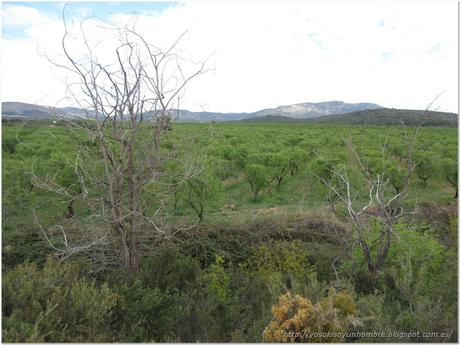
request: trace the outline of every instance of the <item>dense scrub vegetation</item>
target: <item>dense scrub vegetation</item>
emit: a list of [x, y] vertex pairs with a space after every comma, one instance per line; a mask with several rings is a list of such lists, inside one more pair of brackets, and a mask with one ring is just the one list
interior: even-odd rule
[[[369, 193], [353, 150], [369, 173], [385, 171], [388, 181], [387, 195], [402, 193], [407, 152], [405, 138], [414, 128], [392, 127], [362, 127], [291, 123], [265, 124], [175, 124], [162, 140], [162, 152], [174, 158], [163, 165], [163, 183], [179, 185], [163, 204], [165, 234], [147, 239], [143, 244], [139, 272], [129, 275], [112, 256], [115, 244], [109, 241], [95, 245], [60, 262], [55, 257], [56, 249], [66, 245], [59, 224], [66, 224], [72, 231], [72, 238], [65, 239], [82, 246], [81, 233], [94, 231], [86, 221], [92, 211], [66, 197], [40, 188], [33, 176], [55, 181], [72, 193], [82, 193], [83, 186], [73, 172], [78, 146], [96, 150], [98, 145], [76, 132], [71, 133], [57, 124], [42, 122], [12, 123], [3, 124], [2, 153], [3, 233], [2, 332], [3, 342], [183, 342], [340, 341], [357, 342], [406, 341], [453, 342], [457, 340], [457, 130], [447, 128], [421, 128], [415, 147], [415, 173], [411, 176], [408, 194], [401, 206], [407, 211], [398, 219], [385, 261], [377, 273], [367, 269], [363, 252], [356, 244], [356, 232], [348, 216], [346, 207], [328, 185], [340, 187], [333, 172], [346, 166], [356, 202], [366, 206]], [[370, 206], [363, 214], [368, 242], [379, 235], [379, 210]], [[184, 171], [191, 168], [196, 172], [181, 183]], [[377, 248], [370, 248], [370, 256], [378, 257]], [[94, 173], [100, 173], [98, 163], [94, 160]], [[403, 332], [420, 332], [419, 336], [410, 336]], [[400, 332], [398, 337], [389, 337], [390, 332]], [[336, 332], [327, 337], [320, 332]]]

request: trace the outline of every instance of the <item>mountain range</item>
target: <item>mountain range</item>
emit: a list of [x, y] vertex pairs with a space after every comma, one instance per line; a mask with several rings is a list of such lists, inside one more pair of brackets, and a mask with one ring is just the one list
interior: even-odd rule
[[351, 125], [383, 125], [398, 126], [403, 124], [407, 126], [453, 127], [454, 128], [458, 126], [458, 116], [454, 113], [447, 113], [443, 112], [384, 108], [370, 109], [335, 115], [331, 115], [300, 119], [295, 119], [290, 117], [271, 115], [240, 120], [241, 122], [254, 123], [254, 122], [261, 123], [273, 122], [280, 123], [286, 122], [293, 123], [299, 122], [308, 123], [336, 124]]
[[[339, 101], [330, 101], [332, 102], [309, 103], [301, 103], [276, 107], [262, 110], [250, 113], [231, 113], [209, 112], [194, 112], [186, 110], [177, 110], [178, 115], [177, 120], [187, 122], [230, 121], [234, 121], [267, 116], [267, 115], [288, 117], [298, 119], [304, 119], [330, 115], [340, 114], [369, 109], [377, 109], [382, 107], [376, 104], [370, 103], [347, 103]], [[86, 117], [86, 112], [82, 109], [71, 107], [51, 108], [46, 106], [17, 102], [2, 102], [2, 117], [29, 118], [47, 118], [56, 115], [67, 117]], [[148, 112], [147, 116], [153, 114]]]
[[[172, 110], [177, 116], [177, 121], [184, 122], [238, 121], [251, 122], [300, 122], [333, 123], [339, 124], [400, 125], [403, 121], [407, 126], [422, 123], [426, 126], [456, 127], [458, 122], [458, 114], [442, 112], [385, 108], [379, 105], [371, 103], [347, 103], [338, 101], [315, 103], [302, 103], [279, 106], [275, 108], [269, 108], [250, 113], [193, 112], [186, 110]], [[2, 119], [48, 119], [57, 115], [69, 118], [86, 118], [86, 111], [80, 108], [70, 107], [53, 108], [45, 106], [18, 102], [2, 102]], [[153, 116], [155, 112], [147, 112], [145, 117]], [[92, 117], [94, 113], [90, 112], [88, 116]]]

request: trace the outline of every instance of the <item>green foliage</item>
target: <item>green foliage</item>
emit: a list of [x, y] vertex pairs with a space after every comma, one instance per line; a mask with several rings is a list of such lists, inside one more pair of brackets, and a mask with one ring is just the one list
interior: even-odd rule
[[335, 159], [326, 159], [321, 157], [321, 158], [316, 159], [313, 163], [311, 171], [320, 178], [322, 183], [327, 182], [331, 182], [332, 178], [333, 180], [335, 170], [339, 164], [339, 160]]
[[444, 175], [445, 179], [456, 189], [455, 198], [459, 197], [458, 196], [458, 164], [457, 160], [448, 159], [444, 159], [443, 161], [442, 168]]
[[291, 279], [295, 279], [301, 282], [308, 282], [308, 276], [311, 271], [308, 252], [305, 246], [302, 242], [297, 240], [291, 241], [274, 241], [272, 240], [257, 247], [243, 266], [246, 271], [253, 272], [262, 272], [268, 274], [276, 272], [281, 274], [285, 283], [290, 287], [291, 285]]
[[16, 137], [17, 136], [11, 135], [4, 135], [2, 138], [2, 150], [3, 150], [8, 154], [14, 154], [15, 152], [15, 147], [19, 142]]
[[277, 180], [277, 186], [279, 187], [289, 171], [290, 165], [289, 159], [286, 153], [271, 153], [265, 155], [264, 162], [270, 173], [272, 180]]
[[177, 292], [173, 292], [168, 289], [164, 292], [157, 288], [152, 288], [148, 286], [140, 280], [136, 280], [132, 285], [125, 285], [118, 288], [117, 292], [124, 297], [124, 307], [117, 312], [115, 319], [114, 327], [119, 330], [121, 339], [125, 342], [156, 342], [167, 341], [173, 338], [175, 334], [175, 328], [181, 316], [181, 299]]
[[406, 177], [406, 173], [397, 161], [390, 159], [383, 159], [380, 157], [372, 157], [365, 160], [368, 170], [372, 175], [380, 175], [384, 180], [388, 179], [388, 181], [395, 190], [396, 194], [397, 193], [401, 192]]
[[[433, 287], [435, 282], [438, 277], [437, 272], [439, 271], [443, 256], [444, 251], [442, 245], [428, 232], [419, 232], [408, 227], [407, 224], [401, 223], [397, 225], [391, 247], [389, 249], [385, 271], [391, 278], [395, 287], [404, 299], [409, 303], [413, 303], [415, 295], [419, 294], [429, 295], [433, 293]], [[376, 281], [366, 272], [361, 270], [355, 273], [356, 285], [358, 291], [362, 291], [368, 293], [373, 293], [376, 286]], [[358, 266], [365, 261], [363, 251], [356, 248], [353, 252], [353, 257], [355, 262]], [[372, 243], [377, 240], [379, 235], [377, 222], [374, 226], [374, 230], [370, 232], [367, 239], [368, 243]], [[342, 269], [351, 269], [350, 262], [343, 264]], [[371, 252], [372, 257], [376, 255], [375, 248]]]
[[166, 243], [160, 246], [153, 254], [151, 258], [146, 259], [141, 263], [141, 267], [139, 277], [143, 285], [149, 288], [158, 288], [162, 291], [171, 290], [182, 291], [186, 290], [195, 284], [200, 272], [200, 268], [198, 263], [195, 259], [188, 257], [181, 253], [180, 248], [175, 245]]
[[230, 177], [234, 173], [231, 162], [228, 161], [217, 157], [212, 157], [207, 160], [207, 163], [209, 168], [219, 179], [224, 180]]
[[226, 160], [231, 160], [233, 156], [233, 152], [234, 150], [232, 146], [228, 145], [219, 145], [221, 146], [216, 146], [213, 150], [213, 151], [216, 156]]
[[204, 270], [202, 275], [198, 278], [198, 287], [189, 298], [194, 301], [193, 306], [190, 310], [187, 320], [195, 325], [194, 336], [192, 337], [198, 341], [210, 341], [212, 340], [221, 342], [230, 337], [232, 320], [234, 316], [233, 313], [233, 307], [231, 304], [232, 293], [230, 287], [230, 283], [231, 277], [224, 267], [224, 261], [223, 257], [216, 255], [214, 263]]
[[417, 296], [423, 295], [428, 296], [435, 293], [434, 288], [437, 279], [443, 256], [444, 249], [434, 237], [429, 232], [420, 233], [406, 228], [402, 223], [397, 232], [398, 237], [394, 242], [390, 250], [388, 258], [389, 267], [389, 271], [395, 282], [396, 286], [407, 301], [412, 304], [417, 303]]
[[423, 182], [425, 185], [429, 178], [433, 177], [435, 173], [435, 165], [433, 157], [428, 154], [424, 153], [416, 154], [415, 161], [416, 166], [415, 170], [417, 175]]
[[214, 263], [210, 265], [208, 269], [204, 273], [201, 277], [202, 281], [205, 285], [208, 294], [215, 296], [220, 303], [227, 303], [230, 297], [229, 286], [230, 279], [228, 275], [227, 275], [223, 266], [224, 260], [222, 256], [216, 255]]
[[248, 158], [248, 149], [245, 147], [239, 146], [241, 147], [237, 147], [234, 152], [233, 158], [238, 168], [243, 169], [244, 169], [245, 166]]
[[21, 265], [7, 273], [3, 280], [3, 315], [4, 321], [3, 340], [9, 342], [72, 342], [77, 341], [108, 342], [112, 340], [108, 321], [120, 302], [120, 297], [111, 291], [105, 283], [99, 287], [92, 281], [86, 280], [83, 266], [76, 264], [60, 264], [50, 257], [41, 271], [34, 263]]
[[[343, 161], [333, 156], [332, 158], [318, 157], [313, 163], [311, 169], [312, 173], [316, 179], [318, 179], [322, 186], [324, 190], [322, 194], [326, 196], [327, 201], [334, 210], [334, 202], [339, 199], [335, 191], [339, 193], [343, 192], [344, 185], [336, 173], [343, 172], [345, 168]], [[330, 188], [332, 187], [336, 190], [334, 191]]]
[[[417, 149], [418, 163], [426, 156], [432, 161], [427, 187], [411, 182], [408, 196], [403, 207], [409, 210], [417, 203], [417, 214], [407, 213], [396, 229], [384, 268], [376, 277], [360, 265], [363, 261], [362, 252], [355, 251], [350, 261], [345, 243], [355, 243], [348, 226], [341, 217], [341, 207], [334, 216], [322, 206], [328, 190], [314, 174], [340, 189], [335, 172], [347, 165], [347, 173], [353, 181], [352, 197], [364, 205], [368, 200], [368, 192], [354, 156], [347, 147], [349, 137], [371, 172], [384, 174], [389, 180], [387, 193], [400, 190], [407, 156], [403, 129], [394, 127], [359, 127], [290, 123], [262, 124], [212, 124], [212, 136], [209, 124], [175, 124], [162, 143], [162, 154], [171, 158], [161, 169], [160, 182], [177, 186], [177, 210], [174, 205], [174, 194], [164, 208], [168, 230], [163, 237], [149, 236], [142, 244], [141, 270], [135, 276], [124, 276], [109, 265], [100, 267], [99, 256], [87, 267], [78, 262], [61, 264], [45, 261], [51, 250], [35, 225], [31, 209], [37, 209], [44, 227], [62, 223], [68, 201], [31, 186], [29, 175], [33, 166], [35, 173], [55, 178], [73, 193], [80, 193], [75, 173], [74, 142], [62, 128], [28, 123], [23, 125], [8, 124], [3, 127], [3, 272], [3, 341], [128, 342], [260, 342], [263, 331], [273, 318], [271, 308], [282, 294], [306, 296], [322, 320], [317, 322], [323, 330], [333, 325], [347, 328], [345, 313], [355, 310], [362, 324], [356, 324], [358, 330], [430, 330], [442, 332], [457, 328], [457, 215], [452, 200], [453, 188], [457, 188], [457, 133], [455, 129], [425, 128], [419, 133], [424, 142]], [[204, 204], [205, 220], [189, 231], [179, 231], [194, 212], [189, 202]], [[329, 287], [357, 292], [352, 297], [334, 298], [324, 295]], [[199, 166], [201, 172], [183, 185], [184, 167]], [[379, 144], [388, 136], [392, 157], [383, 161]], [[98, 144], [76, 136], [78, 146], [92, 152], [98, 150]], [[369, 242], [376, 241], [380, 228], [370, 220], [368, 229]], [[72, 219], [73, 227], [83, 232], [91, 229], [87, 222]], [[154, 203], [160, 190], [152, 188], [145, 202]], [[279, 176], [282, 187], [271, 193], [270, 182], [275, 185]], [[255, 204], [248, 200], [249, 186], [259, 202]], [[382, 337], [346, 341], [389, 341]], [[90, 173], [103, 173], [96, 161]], [[112, 255], [110, 245], [101, 249]], [[36, 264], [19, 265], [28, 259]], [[457, 340], [456, 330], [448, 341]], [[286, 321], [292, 320], [294, 308]]]
[[[389, 303], [389, 301], [386, 297], [385, 293], [373, 293], [358, 297], [356, 300], [358, 311], [358, 318], [362, 321], [362, 325], [359, 326], [357, 330], [372, 333], [375, 331], [376, 335], [382, 334], [383, 332], [387, 333], [394, 330], [393, 316], [392, 314], [395, 310], [400, 310], [398, 306], [394, 305], [394, 303]], [[368, 337], [361, 337], [357, 340], [360, 342], [368, 342], [372, 343], [377, 342], [385, 342], [390, 340], [386, 337], [378, 336], [372, 336]]]
[[402, 188], [403, 187], [406, 176], [403, 170], [394, 162], [389, 162], [387, 166], [386, 167], [386, 175], [389, 179], [390, 184], [394, 187], [396, 193], [400, 193]]
[[297, 148], [292, 149], [287, 155], [288, 159], [288, 164], [291, 175], [293, 175], [297, 174], [305, 162], [307, 158], [307, 154], [304, 150]]
[[257, 201], [259, 194], [262, 189], [268, 185], [266, 170], [263, 166], [256, 164], [251, 164], [246, 167], [245, 173], [246, 178], [249, 183], [254, 196], [254, 201]]
[[205, 171], [196, 174], [187, 179], [176, 192], [180, 200], [182, 198], [186, 205], [190, 207], [196, 214], [200, 221], [203, 220], [205, 207], [211, 205], [221, 189], [221, 182], [217, 177], [205, 170]]
[[[2, 258], [3, 270], [10, 269], [24, 262], [30, 261], [42, 265], [46, 260], [46, 255], [51, 254], [51, 249], [41, 235], [37, 232], [23, 231], [25, 232], [15, 233], [11, 234], [7, 244], [3, 246]], [[3, 238], [5, 239], [5, 234]]]
[[3, 155], [2, 161], [4, 165], [8, 169], [2, 169], [2, 194], [4, 197], [4, 203], [11, 203], [25, 200], [31, 189], [32, 185], [29, 179], [26, 174], [26, 170], [24, 166], [24, 162], [16, 159], [8, 155]]
[[397, 142], [397, 143], [392, 144], [389, 149], [392, 154], [400, 161], [398, 162], [402, 162], [403, 158], [405, 158], [407, 155], [407, 148], [402, 143]]

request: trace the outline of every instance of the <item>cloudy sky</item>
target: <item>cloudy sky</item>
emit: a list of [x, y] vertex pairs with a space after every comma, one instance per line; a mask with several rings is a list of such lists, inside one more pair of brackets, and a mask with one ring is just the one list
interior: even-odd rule
[[[368, 2], [256, 1], [218, 2], [193, 1], [185, 2], [77, 2], [67, 9], [67, 16], [76, 21], [89, 16], [95, 28], [137, 22], [136, 28], [152, 43], [165, 48], [187, 29], [187, 33], [179, 48], [180, 55], [191, 61], [207, 60], [211, 70], [191, 84], [182, 102], [182, 108], [198, 111], [247, 112], [288, 104], [337, 100], [349, 102], [372, 102], [388, 107], [422, 109], [437, 95], [444, 91], [435, 104], [439, 110], [458, 112], [457, 3], [449, 1], [423, 2]], [[64, 104], [66, 74], [55, 69], [43, 55], [55, 57], [60, 53], [59, 43], [63, 33], [62, 14], [65, 2], [2, 2], [1, 82], [1, 101], [19, 101], [47, 105]]]

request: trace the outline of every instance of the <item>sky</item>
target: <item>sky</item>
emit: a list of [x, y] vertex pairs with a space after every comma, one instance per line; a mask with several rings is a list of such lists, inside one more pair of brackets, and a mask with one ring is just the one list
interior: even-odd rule
[[[190, 83], [181, 99], [181, 108], [196, 111], [249, 112], [289, 104], [338, 100], [352, 103], [371, 102], [387, 107], [411, 109], [423, 109], [438, 95], [442, 93], [433, 106], [436, 110], [458, 112], [458, 15], [457, 2], [447, 1], [402, 2], [392, 1], [317, 2], [311, 1], [249, 1], [129, 2], [72, 2], [66, 9], [66, 18], [74, 24], [89, 16], [87, 34], [104, 43], [110, 42], [113, 31], [106, 28], [115, 25], [129, 25], [136, 22], [136, 29], [150, 42], [163, 48], [167, 47], [186, 31], [176, 51], [187, 62], [205, 61], [209, 70]], [[66, 72], [52, 65], [49, 60], [58, 61], [62, 56], [60, 42], [64, 31], [62, 17], [65, 2], [2, 2], [1, 79], [1, 101], [16, 101], [47, 105], [75, 105], [66, 96], [66, 85], [70, 77]], [[112, 49], [99, 50], [107, 61], [114, 57]]]

